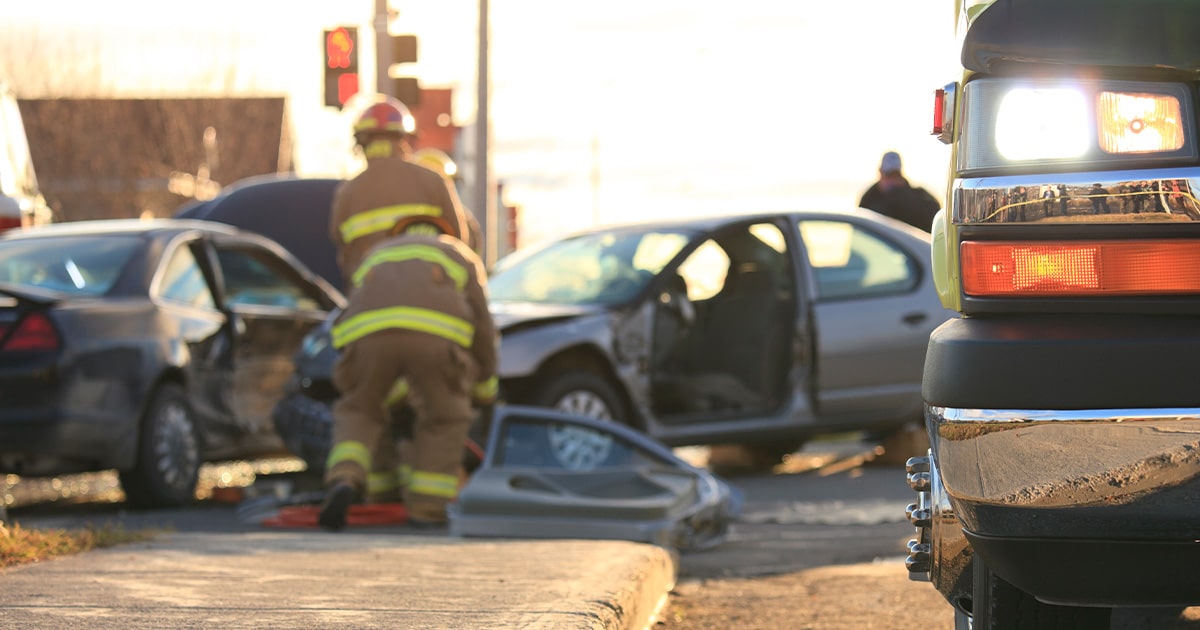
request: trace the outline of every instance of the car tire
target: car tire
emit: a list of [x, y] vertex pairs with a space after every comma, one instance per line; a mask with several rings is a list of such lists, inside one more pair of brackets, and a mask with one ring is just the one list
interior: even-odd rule
[[554, 375], [535, 387], [536, 391], [533, 402], [535, 406], [548, 407], [562, 412], [601, 420], [612, 421], [628, 424], [628, 420], [621, 397], [613, 385], [604, 377], [592, 371], [574, 370]]
[[[547, 407], [563, 413], [582, 416], [603, 421], [628, 423], [619, 394], [605, 378], [591, 371], [576, 370], [557, 374], [539, 386], [532, 402], [535, 406]], [[569, 470], [582, 471], [592, 470], [603, 464], [612, 452], [612, 436], [576, 426], [563, 425], [550, 431], [551, 451], [560, 465]]]
[[1089, 628], [1109, 628], [1112, 608], [1061, 606], [1045, 604], [1001, 578], [989, 569], [977, 554], [973, 562], [973, 592], [971, 630], [1014, 630], [1032, 628], [1047, 630], [1069, 630]]
[[200, 443], [194, 416], [182, 387], [173, 383], [165, 383], [156, 390], [146, 408], [139, 430], [139, 441], [137, 449], [137, 461], [133, 469], [120, 471], [120, 480], [129, 504], [136, 507], [153, 508], [179, 507], [194, 502], [201, 462]]

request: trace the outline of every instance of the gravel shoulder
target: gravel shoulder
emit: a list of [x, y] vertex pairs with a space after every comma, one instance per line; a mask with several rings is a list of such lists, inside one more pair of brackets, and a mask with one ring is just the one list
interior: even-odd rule
[[[952, 630], [954, 626], [952, 609], [929, 583], [910, 581], [902, 564], [885, 562], [820, 567], [798, 572], [767, 577], [694, 580], [679, 582], [654, 628], [660, 630], [776, 630], [783, 628], [798, 630]], [[1122, 609], [1114, 612], [1111, 630], [1200, 630], [1200, 606], [1183, 609]]]
[[821, 567], [789, 574], [749, 579], [712, 579], [680, 582], [673, 591], [668, 606], [660, 616], [656, 628], [673, 630], [736, 628], [740, 630], [775, 630], [782, 628], [813, 630], [920, 628], [924, 630], [953, 629], [953, 615], [949, 606], [929, 583], [910, 581], [902, 564], [892, 562]]

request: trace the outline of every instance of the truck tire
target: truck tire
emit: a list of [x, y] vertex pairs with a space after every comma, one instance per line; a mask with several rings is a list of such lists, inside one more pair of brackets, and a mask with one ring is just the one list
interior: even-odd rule
[[1061, 606], [1045, 604], [1004, 580], [989, 569], [977, 554], [973, 562], [973, 577], [972, 630], [1084, 630], [1105, 629], [1110, 627], [1112, 608]]

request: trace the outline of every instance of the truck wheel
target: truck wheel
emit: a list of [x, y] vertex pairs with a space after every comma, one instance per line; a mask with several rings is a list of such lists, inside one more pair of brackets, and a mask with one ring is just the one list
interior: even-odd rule
[[[607, 380], [594, 372], [577, 370], [562, 373], [552, 377], [539, 386], [533, 398], [533, 405], [551, 408], [564, 413], [600, 420], [626, 423], [625, 416], [619, 394]], [[561, 465], [570, 470], [591, 470], [605, 461], [611, 452], [612, 436], [579, 427], [564, 425], [550, 433], [552, 451], [555, 458]]]
[[973, 562], [973, 577], [972, 630], [1021, 630], [1035, 628], [1041, 630], [1067, 630], [1105, 628], [1110, 626], [1111, 608], [1061, 606], [1045, 604], [1007, 582], [990, 570], [977, 554]]
[[156, 390], [142, 420], [139, 432], [138, 457], [134, 469], [120, 471], [120, 479], [128, 503], [137, 507], [178, 507], [194, 501], [201, 463], [200, 444], [194, 417], [182, 388], [175, 383], [165, 383]]

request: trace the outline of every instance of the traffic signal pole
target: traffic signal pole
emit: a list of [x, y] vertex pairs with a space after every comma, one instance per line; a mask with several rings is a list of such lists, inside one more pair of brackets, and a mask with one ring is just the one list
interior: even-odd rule
[[392, 64], [392, 41], [389, 32], [390, 17], [389, 13], [388, 0], [375, 0], [374, 17], [376, 60], [376, 93], [394, 97], [394, 86], [389, 75], [389, 70]]
[[495, 262], [498, 243], [496, 225], [496, 201], [491, 193], [492, 189], [489, 162], [489, 141], [490, 131], [489, 108], [490, 83], [489, 76], [489, 29], [488, 0], [479, 0], [478, 31], [477, 104], [475, 142], [475, 165], [474, 198], [472, 202], [484, 237], [484, 262], [489, 266]]

